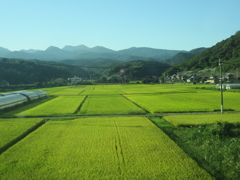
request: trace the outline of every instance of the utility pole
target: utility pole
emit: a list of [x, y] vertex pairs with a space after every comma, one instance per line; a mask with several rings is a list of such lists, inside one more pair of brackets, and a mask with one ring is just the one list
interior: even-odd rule
[[219, 77], [220, 83], [220, 94], [221, 108], [221, 114], [223, 114], [223, 92], [222, 81], [223, 81], [222, 74], [222, 64], [220, 58], [219, 60], [220, 74], [220, 79]]
[[236, 70], [236, 81], [238, 84], [238, 67]]

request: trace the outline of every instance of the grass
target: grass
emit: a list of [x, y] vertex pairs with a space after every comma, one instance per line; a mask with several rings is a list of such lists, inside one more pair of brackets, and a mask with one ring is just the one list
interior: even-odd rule
[[14, 146], [0, 156], [0, 173], [1, 179], [92, 179], [212, 179], [212, 177], [202, 169], [188, 156], [165, 134], [147, 119], [143, 117], [100, 117], [96, 118], [84, 118], [73, 120], [48, 122]]
[[60, 116], [68, 114], [72, 114], [76, 112], [82, 101], [83, 101], [85, 97], [83, 96], [60, 96], [50, 101], [46, 102], [31, 109], [30, 109], [14, 115], [18, 117], [39, 116]]
[[109, 115], [118, 114], [142, 114], [146, 113], [146, 111], [132, 103], [122, 96], [120, 95], [91, 95], [93, 96], [88, 96], [88, 97], [81, 108], [79, 112], [80, 115], [102, 115], [111, 114]]

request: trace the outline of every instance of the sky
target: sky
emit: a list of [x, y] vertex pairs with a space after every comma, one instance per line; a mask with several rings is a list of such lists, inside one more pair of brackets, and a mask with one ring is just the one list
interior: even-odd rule
[[35, 49], [44, 50], [51, 46], [62, 48], [66, 45], [70, 45], [75, 46], [84, 44], [89, 47], [102, 46], [110, 49], [117, 50], [126, 49], [132, 47], [148, 47], [160, 49], [179, 50], [189, 50], [201, 47], [210, 47], [223, 40], [233, 35], [240, 30], [240, 0], [0, 0], [0, 24], [0, 46], [8, 49], [12, 51], [24, 49]]

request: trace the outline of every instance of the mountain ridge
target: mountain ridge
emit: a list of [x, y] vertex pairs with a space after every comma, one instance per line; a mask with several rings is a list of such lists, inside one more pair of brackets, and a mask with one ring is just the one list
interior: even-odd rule
[[116, 51], [102, 46], [97, 46], [90, 48], [84, 45], [80, 45], [76, 46], [67, 45], [62, 48], [59, 48], [55, 46], [50, 46], [44, 50], [35, 50], [33, 49], [29, 50], [11, 51], [5, 48], [0, 48], [0, 57], [7, 58], [31, 59], [45, 60], [47, 61], [51, 60], [56, 61], [70, 59], [85, 59], [104, 58], [123, 61], [128, 60], [142, 59], [144, 60], [153, 59], [157, 61], [161, 61], [165, 59], [170, 58], [179, 52], [185, 52], [182, 50], [172, 50], [160, 49], [145, 47], [134, 47], [120, 50]]

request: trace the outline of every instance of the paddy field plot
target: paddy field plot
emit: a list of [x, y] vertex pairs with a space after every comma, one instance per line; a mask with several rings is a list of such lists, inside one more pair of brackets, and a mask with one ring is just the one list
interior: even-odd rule
[[84, 100], [85, 96], [60, 96], [56, 98], [55, 99], [48, 101], [33, 108], [19, 113], [14, 116], [20, 117], [29, 116], [59, 116], [67, 114], [71, 114], [75, 113], [82, 102]]
[[[41, 90], [43, 90], [49, 94], [47, 95], [51, 95], [53, 93], [63, 91], [64, 89], [68, 89], [70, 87], [66, 86], [60, 86], [62, 87], [57, 87], [45, 88], [41, 88]], [[35, 89], [32, 91], [36, 90], [40, 90], [38, 89]]]
[[125, 97], [126, 97], [143, 108], [147, 110], [152, 113], [173, 112], [186, 112], [207, 111], [214, 111], [218, 109], [220, 107], [215, 104], [210, 104], [206, 102], [192, 100], [190, 99], [178, 97], [178, 94], [180, 94], [185, 97], [188, 97], [189, 93], [172, 93], [174, 94], [169, 93], [171, 94], [145, 94], [125, 95]]
[[92, 96], [88, 96], [82, 106], [79, 112], [80, 115], [100, 115], [111, 114], [109, 115], [118, 114], [143, 114], [147, 112], [122, 96], [120, 95], [90, 95]]
[[41, 122], [44, 119], [29, 119], [20, 119], [17, 118], [13, 119], [0, 119], [0, 150], [1, 152], [1, 148], [15, 139], [20, 136], [27, 131]]
[[123, 94], [123, 92], [124, 86], [122, 85], [98, 85], [94, 86], [87, 86], [89, 87], [84, 89], [86, 90], [82, 92], [81, 95], [116, 95]]
[[167, 121], [175, 126], [185, 126], [206, 124], [210, 124], [216, 122], [223, 122], [236, 123], [240, 123], [240, 114], [236, 113], [231, 113], [227, 114], [211, 114], [193, 115], [179, 115], [163, 116], [163, 119], [167, 120]]
[[54, 99], [58, 97], [55, 96], [50, 96], [50, 97], [42, 99], [42, 100], [28, 104], [23, 106], [10, 111], [0, 115], [0, 117], [16, 117], [16, 114], [18, 114], [24, 111], [26, 111], [33, 108], [45, 103]]
[[146, 118], [142, 117], [107, 117], [95, 118], [83, 118], [65, 121], [49, 121], [18, 143], [3, 153], [0, 157], [0, 173], [1, 179], [16, 179], [20, 180], [31, 179], [101, 179], [192, 179], [212, 179], [211, 176], [202, 169], [187, 155], [164, 133]]
[[[182, 93], [178, 93], [174, 94], [174, 98], [175, 97], [183, 99], [187, 99], [193, 101], [202, 102], [207, 103], [219, 108], [220, 106], [220, 93], [217, 91], [200, 91], [197, 93], [186, 93], [188, 94]], [[240, 109], [240, 101], [237, 100], [240, 99], [240, 93], [228, 92], [224, 92], [223, 94], [224, 106], [225, 110], [234, 110], [239, 111]]]
[[51, 95], [56, 96], [69, 96], [80, 95], [83, 91], [84, 93], [85, 89], [84, 86], [79, 86], [77, 87], [70, 87], [63, 89], [62, 90], [51, 93]]

